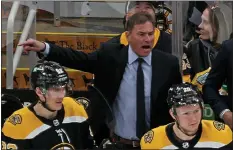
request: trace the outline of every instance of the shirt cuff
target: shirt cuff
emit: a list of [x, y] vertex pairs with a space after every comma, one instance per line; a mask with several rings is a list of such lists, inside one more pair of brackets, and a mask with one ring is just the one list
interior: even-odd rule
[[41, 53], [45, 56], [43, 57], [47, 57], [49, 53], [50, 49], [50, 45], [48, 43], [44, 42], [45, 46], [45, 50], [42, 52]]
[[224, 109], [220, 114], [219, 116], [222, 120], [223, 119], [223, 115], [227, 112], [231, 110], [228, 109]]

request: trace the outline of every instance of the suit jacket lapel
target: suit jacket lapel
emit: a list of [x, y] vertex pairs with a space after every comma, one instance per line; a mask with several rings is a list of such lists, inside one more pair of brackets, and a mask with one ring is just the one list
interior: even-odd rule
[[163, 70], [162, 66], [163, 66], [161, 63], [161, 59], [159, 55], [158, 49], [153, 49], [152, 52], [152, 73], [151, 90], [151, 109], [150, 113], [151, 127], [152, 127], [154, 122], [157, 122], [158, 116], [156, 116], [156, 113], [158, 109], [161, 105], [160, 106], [161, 101], [156, 101], [158, 96], [161, 85], [164, 81], [163, 80]]
[[116, 56], [117, 67], [116, 68], [115, 74], [115, 78], [116, 92], [118, 92], [119, 87], [124, 73], [126, 65], [128, 61], [128, 46], [123, 46], [123, 47], [120, 51], [119, 49], [119, 53], [117, 54], [120, 54]]
[[[159, 88], [163, 82], [163, 68], [160, 60], [162, 59], [158, 56], [158, 54], [157, 49], [153, 49], [152, 52], [152, 73], [151, 90], [151, 104], [155, 103], [154, 100], [156, 100], [157, 96], [158, 96]], [[155, 107], [154, 105], [151, 106]]]

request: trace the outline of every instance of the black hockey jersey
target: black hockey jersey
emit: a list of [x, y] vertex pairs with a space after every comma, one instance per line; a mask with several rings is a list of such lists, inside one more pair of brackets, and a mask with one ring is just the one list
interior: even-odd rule
[[63, 100], [63, 105], [62, 109], [58, 111], [57, 116], [53, 120], [49, 120], [44, 118], [37, 115], [36, 114], [33, 108], [34, 104], [28, 107], [23, 108], [13, 113], [6, 121], [2, 130], [2, 149], [48, 149], [55, 150], [60, 148], [69, 149], [82, 149], [92, 147], [93, 142], [90, 136], [89, 126], [87, 122], [87, 115], [82, 105], [78, 103], [73, 99], [69, 97], [65, 97]]
[[231, 144], [232, 140], [232, 132], [230, 128], [226, 125], [222, 123], [216, 121], [206, 120], [202, 120], [202, 122], [196, 135], [192, 140], [188, 141], [182, 141], [182, 142], [176, 138], [175, 139], [173, 128], [174, 123], [171, 123], [167, 125], [161, 126], [152, 130], [148, 131], [142, 138], [140, 143], [142, 149], [201, 149], [205, 148], [210, 149], [214, 148], [218, 149], [223, 147], [227, 147], [227, 145]]

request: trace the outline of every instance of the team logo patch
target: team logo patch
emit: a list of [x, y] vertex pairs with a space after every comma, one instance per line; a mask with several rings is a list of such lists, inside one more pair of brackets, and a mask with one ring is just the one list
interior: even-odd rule
[[201, 75], [197, 78], [197, 82], [202, 85], [204, 85], [204, 84], [209, 73], [210, 72], [206, 73], [202, 75]]
[[185, 149], [189, 148], [189, 143], [188, 142], [184, 142], [183, 144], [182, 142], [182, 147]]
[[225, 124], [217, 121], [214, 121], [213, 124], [216, 129], [220, 131], [220, 130], [224, 130], [225, 128]]
[[144, 135], [144, 139], [145, 143], [151, 143], [153, 139], [154, 135], [154, 133], [151, 129], [151, 131], [149, 131]]
[[189, 69], [191, 69], [191, 66], [188, 59], [186, 54], [184, 53], [182, 57], [182, 69], [183, 71]]
[[211, 68], [210, 67], [204, 71], [197, 73], [193, 79], [191, 83], [197, 86], [200, 91], [202, 91], [202, 87], [204, 84]]
[[75, 148], [73, 147], [74, 146], [68, 143], [61, 143], [59, 144], [58, 144], [51, 148], [51, 150], [75, 150]]
[[21, 115], [17, 114], [13, 114], [15, 115], [10, 116], [8, 122], [12, 123], [13, 125], [20, 124], [22, 123], [22, 119]]
[[90, 102], [90, 100], [84, 97], [79, 97], [75, 99], [77, 100], [76, 101], [80, 104], [83, 105], [86, 110], [88, 106], [89, 106]]

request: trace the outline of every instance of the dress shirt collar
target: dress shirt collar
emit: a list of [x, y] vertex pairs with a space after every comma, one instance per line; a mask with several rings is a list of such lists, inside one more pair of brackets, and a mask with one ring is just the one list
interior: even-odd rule
[[[128, 55], [128, 63], [131, 64], [135, 61], [137, 60], [138, 56], [132, 49], [132, 48], [129, 44]], [[140, 57], [143, 58], [145, 62], [149, 65], [151, 65], [151, 57], [152, 53], [151, 51], [149, 55], [145, 57]]]

